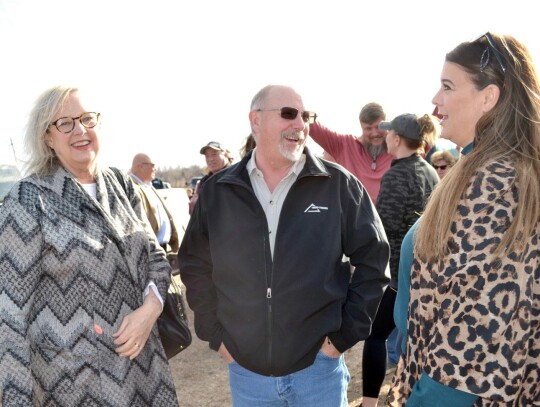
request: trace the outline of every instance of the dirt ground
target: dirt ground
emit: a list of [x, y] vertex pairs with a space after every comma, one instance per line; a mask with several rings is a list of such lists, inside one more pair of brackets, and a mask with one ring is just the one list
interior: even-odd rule
[[[228, 383], [228, 371], [225, 363], [215, 351], [209, 349], [207, 342], [202, 342], [195, 336], [193, 326], [193, 313], [188, 308], [188, 314], [193, 335], [193, 342], [188, 348], [170, 360], [170, 364], [175, 383], [180, 407], [222, 407], [231, 406], [230, 393]], [[361, 342], [345, 353], [346, 362], [351, 375], [348, 394], [349, 407], [356, 407], [361, 401], [361, 358], [363, 342]], [[391, 380], [391, 375], [387, 375], [381, 392], [382, 398], [388, 390], [388, 386]]]

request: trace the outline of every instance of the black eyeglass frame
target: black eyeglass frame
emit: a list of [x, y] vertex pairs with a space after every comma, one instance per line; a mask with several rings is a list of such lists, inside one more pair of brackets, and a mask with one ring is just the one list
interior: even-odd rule
[[[49, 124], [48, 127], [52, 126], [53, 125], [56, 127], [59, 132], [66, 134], [72, 132], [75, 126], [75, 120], [79, 120], [82, 126], [86, 128], [94, 128], [99, 122], [100, 117], [100, 113], [96, 112], [85, 112], [80, 115], [81, 116], [75, 117], [62, 117]], [[60, 121], [65, 119], [71, 119], [72, 126], [70, 130], [68, 131], [61, 131], [57, 124]], [[91, 115], [95, 115], [96, 119], [96, 123], [93, 125], [89, 126], [84, 124], [82, 120], [80, 119], [84, 116], [89, 114]]]
[[304, 111], [300, 112], [298, 109], [290, 107], [281, 107], [283, 108], [269, 109], [255, 109], [259, 112], [270, 111], [279, 111], [282, 119], [289, 120], [295, 120], [299, 113], [301, 113], [302, 120], [306, 123], [312, 124], [316, 122], [317, 114], [313, 112], [309, 111]]
[[503, 60], [503, 55], [498, 46], [495, 40], [490, 32], [486, 32], [486, 33], [479, 37], [477, 41], [485, 37], [488, 43], [488, 47], [483, 51], [480, 61], [480, 71], [484, 72], [485, 68], [489, 65], [490, 59], [490, 47], [493, 52], [504, 75], [506, 72], [506, 66]]

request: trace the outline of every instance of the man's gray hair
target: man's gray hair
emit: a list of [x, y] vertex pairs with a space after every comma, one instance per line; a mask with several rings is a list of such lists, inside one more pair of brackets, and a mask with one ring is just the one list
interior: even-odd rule
[[263, 107], [262, 105], [271, 89], [275, 87], [277, 85], [267, 85], [257, 92], [257, 94], [253, 97], [250, 108], [251, 111], [259, 109]]

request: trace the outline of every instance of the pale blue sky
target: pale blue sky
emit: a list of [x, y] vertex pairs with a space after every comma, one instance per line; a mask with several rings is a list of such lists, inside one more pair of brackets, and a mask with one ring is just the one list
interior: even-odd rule
[[421, 114], [432, 112], [431, 99], [438, 87], [444, 55], [461, 41], [473, 39], [487, 31], [512, 34], [528, 46], [537, 61], [540, 56], [540, 38], [536, 14], [531, 11], [531, 1], [407, 1], [275, 0], [269, 1], [245, 0], [150, 1], [126, 0], [0, 0], [0, 113], [3, 125], [0, 134], [0, 161], [11, 160], [9, 138], [13, 139], [19, 156], [23, 154], [20, 143], [27, 114], [33, 101], [45, 88], [58, 83], [67, 83], [92, 89], [101, 98], [102, 126], [102, 162], [128, 169], [135, 152], [148, 151], [159, 165], [203, 165], [204, 161], [197, 151], [210, 140], [221, 141], [236, 153], [250, 130], [247, 116], [252, 96], [264, 85], [274, 83], [291, 85], [302, 93], [307, 108], [317, 112], [322, 123], [340, 132], [359, 134], [358, 112], [365, 103], [376, 100], [385, 106], [390, 117], [406, 112]]

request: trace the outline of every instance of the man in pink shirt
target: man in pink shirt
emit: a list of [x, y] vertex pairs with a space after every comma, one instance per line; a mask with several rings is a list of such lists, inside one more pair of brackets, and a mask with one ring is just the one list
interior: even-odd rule
[[369, 103], [362, 108], [359, 116], [362, 133], [360, 137], [336, 133], [317, 123], [310, 125], [310, 135], [313, 139], [317, 143], [339, 163], [357, 177], [366, 189], [373, 202], [376, 203], [382, 177], [390, 167], [393, 157], [387, 152], [385, 141], [386, 132], [378, 129], [379, 123], [387, 118], [382, 106], [376, 103]]

